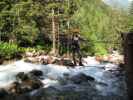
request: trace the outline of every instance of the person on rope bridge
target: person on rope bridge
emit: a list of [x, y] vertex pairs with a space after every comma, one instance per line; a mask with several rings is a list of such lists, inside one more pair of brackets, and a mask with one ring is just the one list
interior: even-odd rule
[[81, 39], [79, 34], [74, 34], [72, 38], [72, 43], [71, 47], [72, 49], [72, 53], [74, 64], [75, 65], [77, 65], [76, 54], [77, 54], [79, 61], [78, 61], [80, 66], [83, 66], [82, 61], [82, 57], [80, 47], [80, 39]]

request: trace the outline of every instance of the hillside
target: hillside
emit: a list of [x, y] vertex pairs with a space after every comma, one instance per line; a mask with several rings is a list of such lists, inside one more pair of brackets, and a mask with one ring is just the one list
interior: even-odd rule
[[[87, 0], [81, 1], [83, 0], [78, 0], [77, 4], [79, 9], [78, 10], [73, 17], [74, 23], [75, 21], [75, 26], [79, 26], [81, 30], [81, 34], [85, 36], [90, 41], [91, 41], [90, 45], [92, 46], [88, 47], [90, 52], [93, 51], [95, 52], [93, 53], [104, 54], [106, 53], [106, 49], [110, 47], [116, 47], [118, 46], [117, 43], [121, 42], [117, 40], [119, 40], [120, 32], [126, 31], [125, 30], [126, 23], [125, 15], [118, 11], [114, 9], [112, 9], [103, 2], [104, 1], [98, 0]], [[110, 43], [99, 42], [97, 41], [107, 41]], [[110, 41], [112, 42], [109, 42]]]
[[[42, 1], [38, 0], [19, 0], [15, 1], [7, 0], [1, 0], [0, 3], [1, 10], [0, 11], [0, 19], [1, 17], [0, 26], [0, 32], [1, 38], [0, 38], [2, 42], [0, 44], [0, 56], [4, 58], [5, 59], [13, 59], [17, 52], [19, 54], [23, 52], [23, 53], [30, 49], [26, 49], [28, 48], [32, 49], [34, 51], [42, 50], [48, 52], [50, 52], [53, 48], [57, 47], [59, 50], [59, 45], [63, 52], [64, 53], [69, 50], [68, 45], [67, 47], [60, 44], [68, 44], [68, 41], [64, 42], [66, 43], [61, 43], [56, 33], [70, 35], [68, 29], [70, 28], [72, 29], [79, 28], [80, 30], [81, 35], [83, 38], [89, 42], [84, 42], [81, 46], [82, 48], [81, 53], [82, 51], [85, 55], [89, 54], [92, 55], [96, 54], [97, 55], [106, 54], [108, 48], [116, 48], [121, 49], [120, 46], [120, 33], [123, 32], [127, 31], [128, 24], [127, 21], [127, 16], [125, 12], [121, 12], [115, 9], [113, 9], [102, 1], [103, 0], [75, 0], [62, 2], [57, 2], [53, 0], [52, 2], [47, 1], [43, 0]], [[70, 20], [70, 25], [68, 25], [68, 20]], [[53, 9], [55, 13], [53, 15]], [[57, 25], [52, 25], [55, 23]]]

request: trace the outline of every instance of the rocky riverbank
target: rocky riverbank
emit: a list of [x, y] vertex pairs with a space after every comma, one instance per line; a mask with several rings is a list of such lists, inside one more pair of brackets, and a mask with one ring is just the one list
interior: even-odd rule
[[[67, 66], [71, 66], [72, 67], [77, 65], [74, 65], [71, 55], [69, 58], [65, 55], [66, 56], [56, 57], [55, 57], [51, 55], [45, 54], [47, 53], [32, 52], [26, 52], [24, 56], [24, 61], [27, 62], [41, 64], [46, 64], [44, 65], [51, 64], [62, 65]], [[106, 55], [96, 56], [93, 57], [89, 56], [84, 58], [83, 56], [82, 61], [83, 65], [88, 65], [89, 62], [89, 65], [91, 61], [95, 61], [96, 62], [97, 60], [97, 63], [107, 62], [115, 64], [124, 64], [124, 58], [122, 54], [121, 56], [118, 52], [114, 52], [114, 53]]]

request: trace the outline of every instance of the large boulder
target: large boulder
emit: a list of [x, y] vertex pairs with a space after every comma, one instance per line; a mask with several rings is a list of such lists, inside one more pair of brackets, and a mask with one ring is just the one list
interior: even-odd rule
[[71, 66], [71, 67], [75, 66], [72, 61], [73, 60], [68, 59], [64, 59], [63, 61], [63, 65], [67, 66]]
[[24, 72], [19, 72], [16, 76], [16, 78], [17, 82], [12, 83], [11, 87], [10, 87], [9, 91], [14, 94], [19, 94], [26, 93], [33, 90], [38, 89], [42, 87], [43, 87], [43, 83], [39, 80], [39, 77], [43, 75], [43, 72], [39, 70], [33, 70], [30, 72], [25, 74]]
[[19, 81], [24, 81], [29, 79], [28, 75], [23, 72], [19, 72], [16, 76], [16, 79]]
[[38, 79], [32, 80], [30, 79], [21, 83], [21, 88], [26, 89], [33, 90], [43, 87], [43, 83]]
[[33, 70], [29, 72], [31, 74], [37, 77], [43, 76], [43, 72], [40, 70]]
[[38, 89], [42, 87], [43, 87], [43, 83], [39, 80], [27, 80], [21, 83], [16, 82], [12, 83], [8, 91], [9, 91], [9, 93], [13, 94], [18, 95], [30, 92], [31, 91]]
[[4, 89], [0, 89], [0, 98], [3, 98], [7, 96], [8, 94], [8, 92]]
[[75, 66], [72, 61], [73, 60], [67, 59], [54, 59], [56, 60], [52, 63], [54, 64], [67, 66], [71, 66], [71, 67]]
[[12, 83], [8, 91], [9, 91], [9, 93], [13, 94], [18, 95], [30, 92], [31, 91], [38, 89], [42, 87], [43, 87], [43, 83], [39, 80], [27, 80], [25, 81], [21, 82], [23, 83], [14, 82]]
[[70, 78], [71, 81], [73, 81], [73, 83], [77, 84], [81, 84], [82, 82], [95, 81], [95, 78], [94, 78], [90, 76], [88, 76], [83, 73], [78, 73], [80, 74], [75, 75]]
[[16, 81], [17, 82], [13, 82], [10, 86], [8, 90], [10, 94], [14, 94], [14, 95], [22, 93], [20, 83]]

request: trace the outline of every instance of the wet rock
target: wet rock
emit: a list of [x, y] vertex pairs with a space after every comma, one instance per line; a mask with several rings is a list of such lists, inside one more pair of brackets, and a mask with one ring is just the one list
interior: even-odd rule
[[29, 79], [28, 75], [23, 72], [19, 72], [16, 76], [16, 78], [19, 82], [20, 79], [20, 81], [24, 81]]
[[43, 86], [44, 85], [40, 82], [42, 81], [36, 80], [26, 80], [28, 81], [23, 81], [25, 82], [21, 83], [20, 87], [22, 91], [27, 92], [31, 91], [32, 90], [37, 89]]
[[17, 95], [15, 94], [19, 94], [22, 93], [20, 83], [18, 82], [13, 82], [9, 88], [9, 90], [8, 88], [9, 93]]
[[[58, 59], [55, 59], [52, 63], [52, 64], [61, 65], [62, 65], [62, 61]], [[51, 61], [50, 60], [50, 62], [51, 62]]]
[[[43, 86], [43, 83], [38, 79], [39, 78], [34, 75], [30, 75], [29, 77], [27, 73], [28, 78], [28, 80], [23, 81], [21, 85], [24, 87], [25, 87], [32, 90], [37, 89]], [[36, 75], [40, 75], [40, 73], [36, 73]]]
[[41, 60], [40, 63], [44, 65], [48, 65], [48, 63], [49, 65], [48, 60]]
[[71, 61], [73, 60], [65, 59], [63, 61], [63, 65], [68, 66], [74, 66], [73, 62]]
[[88, 76], [83, 73], [79, 73], [79, 74], [71, 77], [70, 80], [74, 82], [76, 84], [81, 84], [82, 82], [95, 81], [95, 78], [94, 78], [90, 76]]
[[33, 89], [37, 89], [43, 87], [43, 83], [39, 80], [36, 80], [32, 81], [32, 86], [31, 84], [32, 88]]
[[15, 82], [11, 85], [10, 90], [11, 93], [16, 94], [20, 94], [29, 92], [33, 90], [38, 89], [42, 87], [43, 87], [43, 83], [39, 80], [39, 76], [42, 76], [43, 74], [43, 72], [39, 70], [32, 70], [32, 71], [26, 74], [23, 72], [19, 72], [16, 76], [17, 82]]
[[31, 74], [38, 77], [43, 76], [43, 72], [40, 70], [33, 70], [29, 73]]
[[4, 89], [0, 89], [0, 98], [3, 98], [8, 95], [8, 92]]
[[121, 69], [124, 69], [125, 68], [125, 64], [121, 63], [118, 65]]
[[21, 88], [21, 92], [20, 93], [22, 94], [27, 93], [32, 91], [32, 88], [31, 87], [27, 85], [28, 86], [23, 86], [22, 84]]
[[31, 63], [33, 62], [27, 58], [26, 59], [25, 57], [24, 62]]
[[39, 60], [35, 57], [28, 57], [24, 59], [25, 62], [34, 63], [39, 63]]
[[71, 67], [75, 66], [72, 61], [73, 60], [67, 59], [54, 59], [56, 60], [52, 63], [54, 64], [67, 66], [71, 66]]
[[38, 89], [42, 87], [43, 87], [43, 83], [39, 80], [28, 80], [24, 81], [21, 83], [16, 82], [12, 83], [8, 91], [12, 94], [18, 95], [21, 94], [27, 93], [36, 89]]
[[[41, 88], [37, 90], [31, 92], [30, 95], [31, 100], [60, 100], [62, 99], [57, 99], [58, 96], [59, 98], [59, 94], [61, 91], [56, 88], [51, 86], [52, 87], [44, 88], [46, 89], [42, 88]], [[34, 98], [33, 99], [33, 97], [34, 97]]]
[[56, 88], [62, 92], [68, 92], [75, 91], [77, 87], [76, 85], [72, 84], [67, 84], [69, 85], [65, 85], [61, 87]]
[[108, 84], [103, 82], [97, 82], [98, 85], [103, 86], [108, 86]]
[[64, 78], [64, 79], [68, 80], [70, 76], [70, 74], [69, 73], [65, 73], [63, 74]]

